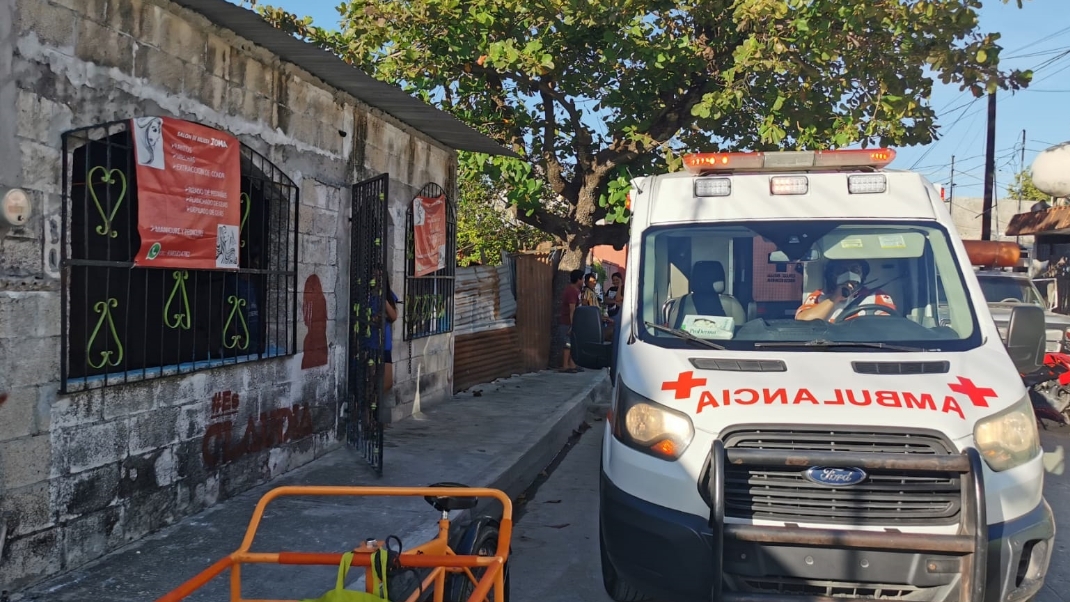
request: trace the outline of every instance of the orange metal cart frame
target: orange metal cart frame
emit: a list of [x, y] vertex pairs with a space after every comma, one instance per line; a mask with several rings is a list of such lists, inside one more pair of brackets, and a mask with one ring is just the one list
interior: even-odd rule
[[[440, 518], [438, 534], [434, 539], [405, 551], [398, 557], [402, 568], [432, 568], [419, 590], [412, 593], [406, 602], [417, 602], [422, 591], [433, 585], [433, 602], [443, 602], [447, 573], [464, 573], [476, 587], [467, 602], [484, 602], [493, 588], [495, 601], [504, 599], [504, 567], [508, 557], [513, 524], [511, 499], [503, 492], [495, 489], [462, 487], [361, 487], [285, 486], [268, 491], [258, 502], [243, 541], [238, 549], [157, 600], [157, 602], [179, 602], [230, 568], [230, 602], [298, 602], [291, 600], [246, 599], [241, 597], [241, 564], [316, 565], [339, 566], [343, 553], [284, 552], [256, 553], [249, 551], [268, 503], [282, 496], [366, 496], [494, 498], [503, 505], [496, 552], [493, 556], [458, 555], [450, 547], [448, 541], [450, 522], [448, 518]], [[366, 592], [372, 593], [372, 555], [383, 542], [378, 540], [372, 548], [363, 542], [353, 550], [352, 568], [365, 567]], [[478, 567], [486, 568], [481, 578], [476, 579], [471, 570]], [[310, 593], [310, 598], [321, 593]]]

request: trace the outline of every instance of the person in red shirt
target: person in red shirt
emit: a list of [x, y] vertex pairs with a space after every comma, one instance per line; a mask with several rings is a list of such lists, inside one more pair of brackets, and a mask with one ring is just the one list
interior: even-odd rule
[[571, 360], [571, 351], [570, 338], [574, 312], [581, 302], [581, 291], [583, 275], [582, 270], [571, 270], [570, 275], [570, 284], [566, 287], [562, 297], [557, 329], [557, 335], [559, 342], [563, 342], [563, 361], [560, 371], [574, 373], [582, 370]]
[[[890, 295], [879, 289], [869, 289], [863, 284], [870, 271], [868, 263], [859, 259], [831, 260], [825, 267], [825, 290], [817, 289], [810, 294], [796, 312], [796, 320], [825, 320], [832, 324], [844, 310], [862, 306], [884, 306], [895, 312], [896, 306]], [[854, 313], [847, 320], [863, 315], [878, 315], [887, 316], [895, 314], [871, 308]]]

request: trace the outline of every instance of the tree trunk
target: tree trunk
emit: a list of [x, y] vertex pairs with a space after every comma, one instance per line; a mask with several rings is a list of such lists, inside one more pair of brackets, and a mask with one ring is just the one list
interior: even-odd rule
[[[571, 271], [582, 268], [585, 264], [590, 248], [589, 242], [590, 234], [570, 235], [566, 241], [565, 250], [557, 264], [553, 280], [553, 291], [552, 332], [556, 335], [557, 327], [560, 323], [560, 318], [562, 299], [565, 289], [570, 283], [569, 276]], [[563, 353], [563, 342], [558, 340], [557, 336], [553, 336], [550, 351], [550, 369], [556, 369], [562, 367]]]

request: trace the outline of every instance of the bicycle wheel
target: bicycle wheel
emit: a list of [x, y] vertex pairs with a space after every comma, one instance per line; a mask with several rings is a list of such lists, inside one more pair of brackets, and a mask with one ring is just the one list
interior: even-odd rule
[[[497, 550], [499, 533], [497, 525], [492, 522], [480, 522], [476, 528], [475, 538], [464, 538], [470, 541], [470, 545], [465, 545], [454, 551], [459, 555], [493, 556]], [[447, 580], [445, 601], [450, 602], [467, 602], [474, 591], [476, 585], [463, 573], [450, 575]], [[493, 587], [487, 599], [496, 602], [508, 602], [510, 585], [509, 578], [509, 565], [508, 560], [503, 567], [504, 579], [504, 600], [495, 600]], [[472, 568], [472, 574], [477, 580], [481, 578], [486, 569], [480, 568]]]

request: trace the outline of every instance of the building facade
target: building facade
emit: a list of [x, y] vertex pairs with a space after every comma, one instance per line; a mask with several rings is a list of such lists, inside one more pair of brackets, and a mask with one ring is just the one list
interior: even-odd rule
[[[452, 264], [426, 277], [412, 278], [412, 200], [419, 195], [451, 200], [456, 188], [456, 149], [508, 153], [452, 118], [269, 26], [252, 12], [221, 0], [0, 0], [0, 197], [27, 216], [24, 222], [0, 223], [0, 589], [14, 590], [86, 562], [307, 462], [349, 441], [374, 461], [376, 442], [355, 425], [370, 402], [378, 426], [452, 393]], [[393, 387], [385, 393], [372, 386], [383, 355], [375, 323], [385, 274], [400, 301], [393, 331]], [[202, 189], [214, 177], [222, 189]]]

